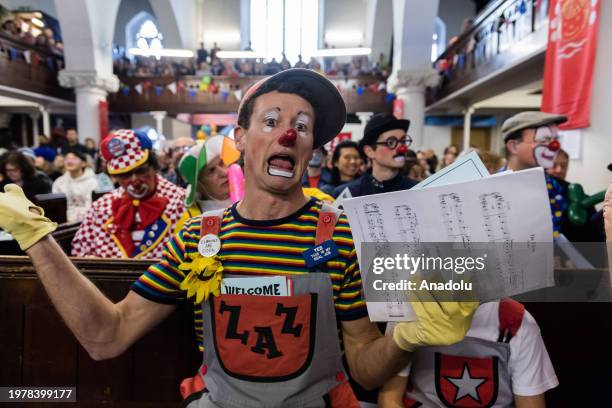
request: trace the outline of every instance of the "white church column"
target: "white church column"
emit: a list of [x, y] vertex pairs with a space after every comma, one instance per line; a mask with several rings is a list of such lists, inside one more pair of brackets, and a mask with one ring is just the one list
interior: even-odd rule
[[51, 135], [50, 116], [49, 110], [43, 106], [39, 108], [42, 115], [43, 127], [43, 134], [48, 137], [52, 136]]
[[413, 140], [413, 149], [424, 148], [425, 94], [426, 87], [436, 85], [438, 81], [438, 74], [431, 66], [431, 47], [433, 43], [433, 34], [435, 30], [435, 22], [438, 12], [438, 0], [393, 0], [393, 17], [394, 51], [393, 69], [388, 81], [388, 89], [396, 94], [397, 98], [404, 102], [403, 117], [411, 121], [409, 133]]
[[80, 141], [83, 142], [85, 138], [91, 137], [95, 140], [99, 140], [100, 129], [99, 102], [106, 100], [107, 92], [116, 92], [119, 87], [119, 81], [117, 77], [113, 76], [105, 78], [100, 77], [96, 72], [86, 71], [68, 71], [64, 70], [59, 72], [59, 82], [61, 86], [75, 89], [76, 99], [77, 121], [77, 128]]
[[166, 116], [167, 116], [167, 112], [165, 111], [151, 111], [150, 113], [153, 118], [155, 119], [156, 123], [156, 130], [159, 136], [163, 134], [163, 121]]
[[388, 88], [395, 93], [397, 98], [403, 102], [403, 118], [411, 121], [410, 127], [408, 132], [413, 140], [412, 149], [418, 149], [424, 147], [425, 141], [423, 140], [425, 116], [425, 93], [426, 87], [436, 85], [438, 80], [438, 74], [433, 70], [401, 70], [393, 73], [388, 82]]
[[40, 112], [33, 112], [29, 114], [32, 124], [32, 128], [33, 144], [36, 148], [38, 145], [38, 136], [40, 135], [38, 123], [38, 119], [40, 118]]

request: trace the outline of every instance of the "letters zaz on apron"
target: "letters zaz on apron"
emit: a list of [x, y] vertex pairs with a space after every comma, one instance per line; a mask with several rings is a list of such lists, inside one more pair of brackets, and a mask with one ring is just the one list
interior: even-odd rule
[[[261, 296], [222, 294], [203, 303], [204, 352], [201, 372], [207, 390], [199, 399], [188, 404], [188, 408], [222, 407], [314, 407], [341, 406], [330, 401], [329, 395], [334, 390], [343, 389], [342, 393], [346, 399], [346, 388], [352, 394], [342, 362], [335, 313], [331, 278], [327, 273], [313, 272], [307, 274], [290, 276], [293, 293], [289, 296]], [[321, 213], [327, 223], [337, 221], [337, 213]], [[209, 222], [208, 227], [203, 227], [202, 235], [216, 227]], [[202, 223], [211, 219], [207, 212], [204, 216]], [[321, 234], [317, 233], [317, 242], [321, 239]], [[224, 278], [236, 277], [225, 274]]]

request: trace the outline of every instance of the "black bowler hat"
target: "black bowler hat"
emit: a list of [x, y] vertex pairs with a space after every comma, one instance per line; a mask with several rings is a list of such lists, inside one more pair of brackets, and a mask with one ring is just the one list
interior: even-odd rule
[[309, 69], [294, 68], [285, 70], [257, 82], [248, 90], [242, 99], [238, 109], [238, 114], [239, 118], [243, 108], [247, 105], [248, 101], [260, 95], [274, 90], [270, 85], [281, 83], [301, 83], [308, 92], [308, 96], [305, 98], [311, 105], [319, 107], [318, 113], [324, 116], [315, 118], [318, 123], [319, 133], [314, 135], [313, 149], [321, 147], [336, 137], [342, 129], [346, 120], [346, 106], [339, 91], [331, 81], [317, 72]]
[[364, 135], [359, 144], [363, 149], [363, 146], [368, 145], [372, 146], [377, 140], [380, 134], [390, 130], [401, 129], [407, 131], [411, 122], [406, 119], [397, 119], [392, 113], [379, 113], [372, 116], [366, 125], [364, 132]]

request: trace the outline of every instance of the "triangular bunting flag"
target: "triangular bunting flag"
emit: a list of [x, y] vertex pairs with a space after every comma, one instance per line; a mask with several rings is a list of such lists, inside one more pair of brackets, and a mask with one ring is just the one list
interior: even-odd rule
[[175, 95], [176, 95], [177, 91], [177, 83], [175, 82], [171, 82], [167, 87], [170, 92]]
[[243, 90], [239, 89], [235, 91], [234, 90], [234, 95], [238, 101], [241, 101], [242, 97], [242, 91]]
[[23, 53], [25, 61], [29, 64], [31, 63], [31, 51], [29, 50], [24, 50]]
[[143, 90], [143, 87], [141, 83], [140, 83], [136, 85], [135, 84], [134, 89], [140, 94], [142, 94]]

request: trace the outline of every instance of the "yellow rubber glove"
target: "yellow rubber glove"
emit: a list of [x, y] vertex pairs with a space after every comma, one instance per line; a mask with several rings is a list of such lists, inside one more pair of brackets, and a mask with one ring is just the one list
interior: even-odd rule
[[479, 302], [437, 302], [429, 292], [423, 291], [410, 291], [409, 296], [412, 307], [417, 317], [417, 321], [399, 323], [394, 327], [393, 337], [396, 344], [404, 350], [413, 352], [419, 346], [442, 346], [449, 345], [462, 341], [471, 325], [473, 314], [479, 306]]
[[[19, 244], [21, 249], [25, 251], [41, 239], [53, 231], [57, 228], [57, 224], [45, 217], [43, 209], [36, 206], [26, 198], [20, 186], [14, 184], [5, 185], [5, 193], [0, 193], [0, 227], [12, 235]], [[31, 209], [37, 212], [30, 211]]]

